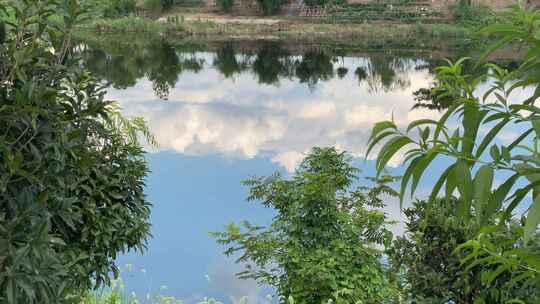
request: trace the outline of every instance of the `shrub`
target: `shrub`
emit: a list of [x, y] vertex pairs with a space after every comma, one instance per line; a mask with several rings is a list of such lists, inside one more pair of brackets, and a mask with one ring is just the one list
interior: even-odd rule
[[[535, 298], [539, 295], [532, 286], [522, 285], [518, 287], [506, 286], [509, 280], [508, 276], [502, 276], [491, 289], [484, 290], [481, 277], [482, 267], [470, 268], [460, 262], [463, 255], [457, 254], [456, 249], [475, 235], [476, 227], [473, 222], [468, 222], [460, 219], [454, 206], [457, 202], [453, 200], [437, 199], [433, 201], [416, 201], [411, 208], [405, 209], [406, 220], [406, 232], [404, 236], [397, 237], [388, 253], [394, 272], [403, 272], [403, 280], [407, 283], [403, 291], [406, 298], [411, 302], [428, 303], [471, 303], [478, 298], [482, 298], [488, 303], [505, 303], [513, 299], [521, 297], [531, 299]], [[519, 244], [519, 228], [513, 224], [507, 227], [501, 226], [502, 233], [491, 239], [509, 250]], [[487, 265], [484, 269], [494, 268]]]
[[273, 15], [278, 14], [281, 10], [282, 5], [286, 3], [286, 0], [257, 0], [258, 3], [260, 7], [265, 15]]
[[226, 12], [230, 12], [232, 8], [234, 5], [234, 0], [217, 0], [217, 4], [219, 7], [221, 9]]
[[[431, 191], [430, 201], [442, 194], [447, 202], [456, 194], [455, 207], [459, 218], [465, 223], [474, 222], [477, 228], [473, 238], [458, 247], [459, 251], [468, 253], [462, 261], [470, 269], [480, 267], [482, 290], [498, 290], [500, 281], [510, 278], [504, 288], [508, 290], [532, 286], [537, 290], [540, 279], [540, 255], [535, 240], [540, 222], [540, 201], [538, 147], [540, 136], [540, 108], [536, 105], [540, 94], [540, 52], [539, 48], [540, 16], [534, 8], [526, 10], [517, 6], [504, 15], [504, 23], [489, 27], [485, 31], [501, 38], [488, 48], [480, 62], [473, 62], [473, 69], [481, 71], [471, 73], [464, 64], [468, 59], [464, 58], [437, 68], [433, 98], [451, 98], [449, 106], [438, 120], [421, 119], [411, 122], [405, 131], [401, 131], [392, 120], [376, 123], [369, 141], [368, 152], [376, 145], [383, 144], [377, 158], [377, 171], [382, 172], [390, 159], [399, 151], [407, 155], [404, 163], [406, 168], [401, 187], [401, 200], [409, 188], [412, 196], [429, 165], [442, 158], [450, 164], [440, 174]], [[504, 46], [511, 46], [515, 43], [521, 43], [524, 63], [512, 72], [495, 64], [483, 62], [490, 53]], [[517, 236], [508, 242], [500, 242], [497, 238], [501, 227], [508, 227], [513, 221], [516, 212], [523, 215]], [[500, 303], [505, 301], [486, 301], [485, 293], [479, 293], [474, 301], [480, 303]], [[531, 94], [510, 99], [516, 89], [528, 89]], [[478, 96], [482, 83], [488, 83], [487, 93]], [[512, 136], [502, 141], [497, 137], [510, 130]], [[495, 185], [495, 178], [503, 178], [502, 183]], [[520, 300], [531, 299], [525, 295]], [[512, 302], [523, 303], [515, 298]], [[539, 302], [533, 299], [530, 303]]]
[[213, 234], [220, 243], [228, 246], [227, 254], [241, 253], [238, 261], [249, 265], [239, 276], [243, 278], [252, 278], [275, 287], [282, 301], [292, 297], [299, 303], [325, 303], [331, 299], [340, 303], [380, 303], [390, 297], [390, 290], [385, 271], [380, 262], [380, 253], [373, 245], [386, 245], [391, 239], [391, 233], [384, 227], [387, 222], [385, 214], [377, 209], [384, 205], [379, 195], [393, 192], [382, 183], [373, 188], [351, 189], [357, 170], [351, 166], [349, 157], [344, 153], [338, 153], [334, 148], [315, 148], [304, 160], [292, 178], [287, 180], [277, 174], [267, 177], [255, 178], [245, 182], [250, 188], [249, 200], [256, 200], [276, 210], [277, 214], [268, 227], [257, 227], [244, 220], [242, 228], [233, 223], [229, 225], [226, 232]]
[[[149, 221], [150, 205], [143, 194], [144, 180], [148, 170], [143, 151], [137, 139], [139, 130], [149, 135], [142, 120], [123, 118], [114, 104], [104, 99], [103, 87], [70, 56], [70, 33], [81, 11], [77, 1], [62, 2], [50, 1], [8, 2], [7, 8], [13, 13], [14, 25], [9, 27], [6, 42], [0, 46], [0, 211], [0, 303], [64, 303], [67, 295], [108, 282], [111, 274], [117, 273], [115, 262], [118, 253], [132, 249], [142, 250], [149, 235]], [[65, 27], [61, 33], [49, 25], [47, 17], [53, 12], [64, 17]]]
[[454, 5], [452, 8], [453, 13], [458, 23], [469, 26], [480, 27], [488, 25], [494, 23], [496, 20], [496, 16], [492, 10], [488, 7], [483, 5], [475, 4], [466, 4], [462, 2]]
[[156, 15], [168, 10], [174, 5], [174, 0], [144, 0], [143, 5], [144, 9], [151, 12], [151, 13]]
[[134, 12], [136, 8], [136, 0], [112, 0], [103, 2], [105, 3], [103, 10], [103, 16], [109, 18], [121, 16], [126, 16]]

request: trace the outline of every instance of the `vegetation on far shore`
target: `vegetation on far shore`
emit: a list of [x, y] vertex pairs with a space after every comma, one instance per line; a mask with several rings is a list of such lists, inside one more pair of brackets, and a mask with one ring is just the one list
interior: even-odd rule
[[[171, 5], [160, 6], [159, 1], [148, 0], [137, 6], [133, 0], [118, 0], [107, 6], [102, 4], [92, 11], [91, 17], [79, 26], [80, 30], [103, 32], [147, 32], [157, 34], [172, 34], [180, 36], [194, 35], [203, 39], [214, 36], [226, 38], [262, 39], [266, 38], [289, 39], [327, 39], [342, 40], [350, 38], [365, 38], [373, 37], [393, 39], [448, 39], [477, 39], [479, 27], [492, 23], [497, 17], [488, 7], [477, 5], [466, 5], [461, 2], [450, 8], [455, 19], [442, 23], [438, 21], [433, 22], [421, 15], [412, 19], [406, 9], [402, 14], [394, 9], [395, 19], [379, 20], [362, 19], [364, 6], [352, 6], [340, 3], [345, 10], [351, 10], [354, 14], [358, 10], [359, 20], [330, 15], [324, 18], [306, 18], [280, 15], [267, 17], [255, 16], [233, 17], [225, 15], [199, 14], [196, 8], [175, 7]], [[368, 12], [373, 9], [378, 13], [390, 4], [382, 3], [371, 9], [371, 4], [364, 7]], [[231, 10], [232, 1], [224, 1], [225, 11]], [[100, 0], [93, 0], [89, 2], [100, 2]], [[123, 4], [112, 5], [116, 2]], [[129, 6], [123, 2], [130, 2]], [[399, 1], [395, 5], [401, 5]]]

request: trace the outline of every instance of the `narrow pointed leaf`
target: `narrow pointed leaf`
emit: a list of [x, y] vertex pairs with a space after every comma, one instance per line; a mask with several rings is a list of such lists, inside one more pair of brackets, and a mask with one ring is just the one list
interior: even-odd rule
[[473, 182], [474, 192], [475, 210], [478, 222], [483, 222], [484, 218], [484, 211], [486, 205], [487, 207], [489, 197], [491, 193], [491, 189], [493, 181], [493, 177], [494, 173], [493, 168], [487, 165], [483, 165], [476, 174]]

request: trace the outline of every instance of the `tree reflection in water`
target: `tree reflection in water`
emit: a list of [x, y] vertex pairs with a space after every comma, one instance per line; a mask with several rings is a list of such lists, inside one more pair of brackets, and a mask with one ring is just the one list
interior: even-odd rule
[[294, 52], [277, 42], [262, 42], [250, 51], [242, 50], [231, 42], [208, 48], [185, 45], [172, 44], [165, 39], [148, 39], [142, 43], [135, 40], [132, 45], [124, 39], [111, 39], [107, 40], [83, 42], [86, 47], [79, 49], [86, 65], [96, 76], [111, 84], [114, 88], [121, 89], [134, 86], [140, 78], [146, 78], [151, 81], [154, 92], [158, 98], [166, 100], [170, 90], [178, 83], [181, 74], [187, 72], [197, 73], [206, 67], [207, 63], [226, 78], [231, 78], [251, 72], [259, 84], [272, 85], [279, 85], [281, 80], [286, 79], [304, 83], [312, 90], [316, 89], [320, 83], [329, 81], [335, 78], [340, 79], [347, 77], [349, 69], [353, 70], [360, 86], [364, 85], [370, 93], [382, 91], [387, 92], [407, 89], [410, 85], [409, 72], [420, 67], [428, 70], [440, 61], [432, 60], [421, 61], [385, 54], [369, 53], [353, 67], [344, 65], [346, 53], [321, 47], [308, 48], [302, 52]]

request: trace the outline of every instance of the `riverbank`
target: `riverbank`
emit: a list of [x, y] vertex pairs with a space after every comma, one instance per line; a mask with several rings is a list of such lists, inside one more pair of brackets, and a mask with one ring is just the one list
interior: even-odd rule
[[149, 32], [181, 36], [217, 36], [227, 39], [260, 39], [264, 38], [277, 39], [316, 39], [341, 40], [351, 38], [371, 37], [390, 38], [406, 38], [411, 34], [428, 39], [433, 38], [439, 39], [444, 38], [472, 38], [476, 36], [474, 29], [460, 25], [448, 24], [439, 24], [375, 23], [353, 24], [334, 24], [291, 17], [261, 17], [257, 18], [245, 17], [230, 17], [206, 14], [164, 16], [158, 19], [152, 19], [141, 17], [126, 17], [110, 19], [97, 19], [83, 25], [81, 29], [99, 32]]
[[129, 17], [110, 19], [99, 19], [85, 24], [78, 29], [82, 32], [90, 33], [142, 33], [201, 41], [264, 40], [273, 40], [315, 42], [338, 44], [366, 44], [373, 48], [390, 44], [396, 47], [412, 47], [422, 49], [441, 49], [469, 44], [482, 38], [476, 31], [469, 27], [450, 24], [379, 24], [375, 23], [359, 24], [335, 24], [308, 22], [293, 18], [214, 18], [210, 16], [193, 15], [170, 16], [165, 19], [154, 20], [140, 17]]

